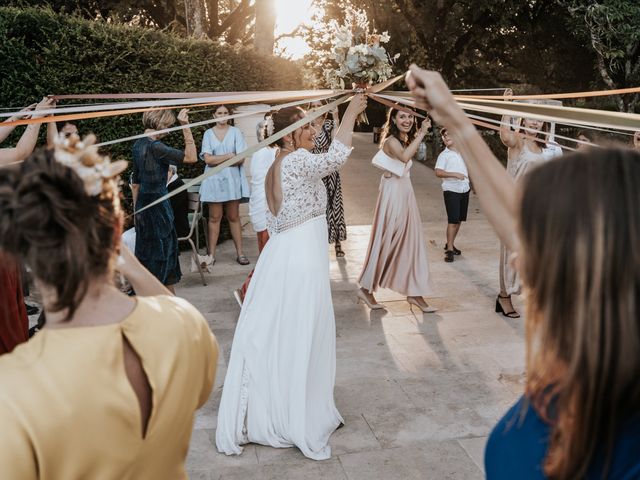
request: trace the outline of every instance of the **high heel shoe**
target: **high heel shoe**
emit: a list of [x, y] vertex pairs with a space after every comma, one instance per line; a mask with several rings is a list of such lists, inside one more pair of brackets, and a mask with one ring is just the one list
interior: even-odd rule
[[366, 304], [371, 310], [375, 310], [384, 309], [384, 305], [377, 303], [371, 303], [370, 299], [368, 297], [362, 290], [358, 290], [357, 297], [358, 299], [358, 303], [362, 302]]
[[407, 297], [407, 301], [410, 305], [414, 305], [420, 309], [423, 313], [434, 313], [438, 311], [438, 309], [427, 305], [426, 307], [422, 306], [418, 301], [413, 298]]
[[498, 298], [496, 300], [495, 311], [496, 313], [500, 313], [504, 316], [510, 318], [520, 318], [520, 314], [514, 309], [514, 310], [507, 312], [505, 311], [500, 302], [500, 298], [506, 299], [510, 297], [503, 297], [499, 295], [498, 294]]

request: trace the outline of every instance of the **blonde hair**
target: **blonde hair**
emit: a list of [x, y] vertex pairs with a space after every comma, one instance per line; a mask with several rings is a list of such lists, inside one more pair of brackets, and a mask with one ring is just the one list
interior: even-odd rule
[[158, 130], [162, 130], [170, 127], [174, 125], [176, 121], [176, 116], [172, 110], [153, 110], [144, 112], [142, 122], [145, 129]]
[[640, 413], [640, 354], [640, 252], [638, 248], [640, 241], [640, 154], [629, 150], [602, 149], [570, 155], [541, 166], [525, 176], [520, 213], [523, 282], [527, 291], [527, 395], [537, 413], [551, 425], [550, 441], [544, 464], [544, 474], [553, 479], [584, 478], [596, 454], [601, 450], [610, 465], [616, 434], [625, 421]]

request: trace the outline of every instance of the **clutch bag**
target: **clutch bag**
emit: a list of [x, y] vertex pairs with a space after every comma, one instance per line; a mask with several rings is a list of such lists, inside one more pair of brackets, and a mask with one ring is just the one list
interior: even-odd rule
[[399, 160], [393, 158], [387, 155], [383, 150], [379, 150], [375, 155], [372, 160], [372, 165], [378, 168], [391, 173], [401, 178], [404, 175], [407, 164]]

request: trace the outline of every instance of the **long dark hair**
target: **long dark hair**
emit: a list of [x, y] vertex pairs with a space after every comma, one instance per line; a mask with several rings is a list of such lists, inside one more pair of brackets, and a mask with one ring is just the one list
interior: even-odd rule
[[93, 196], [86, 193], [84, 183], [75, 171], [55, 160], [53, 150], [40, 149], [19, 165], [0, 169], [0, 248], [26, 263], [41, 282], [55, 290], [57, 298], [51, 308], [52, 312], [65, 310], [66, 321], [70, 319], [86, 294], [90, 281], [110, 273], [118, 240], [122, 215], [120, 207], [118, 190], [115, 182], [106, 183], [101, 195]]
[[[274, 128], [273, 134], [277, 133], [283, 130], [302, 118], [305, 114], [305, 111], [299, 107], [289, 107], [276, 111], [272, 116]], [[282, 138], [275, 141], [273, 145], [281, 147], [285, 147], [284, 139]]]
[[[520, 212], [523, 284], [527, 289], [527, 376], [526, 393], [536, 411], [551, 424], [550, 442], [544, 464], [544, 474], [553, 479], [584, 478], [596, 455], [602, 453], [610, 464], [617, 434], [627, 421], [640, 415], [640, 320], [640, 209], [640, 154], [629, 150], [603, 149], [569, 155], [540, 166], [525, 177]], [[598, 474], [607, 477], [607, 471]]]
[[407, 139], [406, 141], [401, 138], [401, 133], [394, 120], [398, 112], [405, 111], [394, 107], [389, 109], [387, 116], [385, 125], [384, 125], [380, 140], [381, 148], [384, 144], [385, 140], [389, 137], [393, 136], [405, 147], [413, 141], [417, 133], [417, 124], [415, 114], [412, 109], [406, 108], [414, 113], [414, 121], [411, 129], [408, 133]]
[[[220, 104], [215, 106], [212, 117], [216, 118], [215, 117], [215, 113], [221, 108], [226, 108], [228, 111], [230, 116], [234, 114], [234, 109], [232, 106], [225, 104]], [[226, 121], [229, 126], [235, 126], [235, 119], [230, 119]]]

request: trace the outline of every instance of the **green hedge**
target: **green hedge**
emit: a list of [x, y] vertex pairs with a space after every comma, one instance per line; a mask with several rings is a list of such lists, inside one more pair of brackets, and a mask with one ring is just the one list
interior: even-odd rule
[[[236, 48], [206, 40], [197, 40], [155, 30], [97, 21], [89, 21], [65, 14], [57, 14], [47, 8], [0, 8], [0, 88], [0, 107], [18, 107], [33, 103], [48, 94], [216, 91], [285, 90], [302, 88], [302, 72], [296, 64], [283, 59], [258, 56], [252, 50]], [[142, 133], [141, 114], [82, 121], [78, 123], [81, 134], [92, 132], [104, 141]], [[106, 151], [114, 158], [130, 160], [132, 142], [107, 146]], [[192, 178], [203, 171], [203, 163], [183, 168], [181, 174]], [[197, 110], [190, 117], [194, 121], [210, 118], [212, 110]], [[181, 133], [167, 137], [167, 143], [182, 147]], [[198, 148], [205, 127], [193, 131]], [[6, 143], [15, 142], [22, 129], [18, 130]]]

